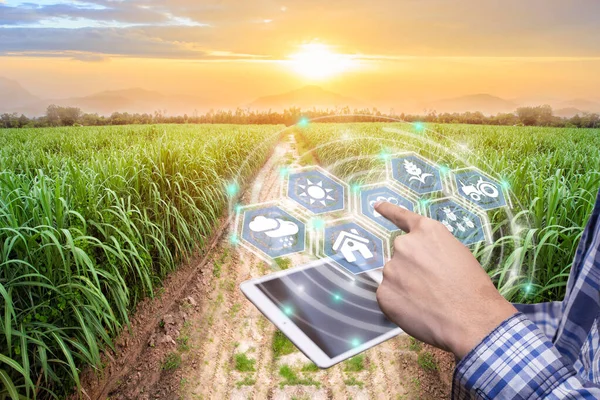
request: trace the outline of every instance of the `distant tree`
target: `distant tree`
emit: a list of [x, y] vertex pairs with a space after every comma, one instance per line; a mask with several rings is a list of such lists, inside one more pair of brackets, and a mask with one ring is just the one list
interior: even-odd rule
[[23, 114], [22, 113], [18, 120], [18, 124], [20, 128], [24, 127], [28, 125], [30, 121], [28, 117]]
[[81, 124], [88, 126], [94, 126], [101, 125], [102, 123], [102, 118], [97, 114], [84, 114], [81, 120]]
[[515, 125], [519, 122], [519, 118], [513, 113], [500, 113], [493, 117], [492, 119], [492, 123], [496, 125]]
[[582, 123], [582, 118], [578, 115], [580, 114], [577, 114], [570, 119], [569, 120], [569, 126], [572, 127], [577, 127], [577, 128], [581, 127]]
[[79, 108], [49, 105], [45, 116], [29, 119], [25, 115], [11, 114], [0, 114], [0, 127], [4, 128], [62, 126], [70, 126], [78, 124], [89, 126], [162, 123], [169, 124], [193, 123], [198, 124], [283, 124], [290, 126], [299, 122], [301, 118], [320, 119], [324, 122], [368, 122], [381, 121], [380, 117], [395, 118], [408, 122], [485, 124], [500, 125], [530, 125], [564, 127], [600, 128], [600, 115], [587, 113], [567, 119], [554, 116], [550, 106], [546, 105], [534, 107], [521, 107], [514, 113], [500, 113], [495, 116], [489, 116], [479, 112], [449, 113], [438, 113], [434, 110], [424, 110], [423, 114], [416, 115], [403, 113], [399, 115], [385, 114], [375, 108], [351, 109], [347, 106], [321, 110], [316, 109], [304, 110], [294, 107], [278, 112], [272, 110], [261, 111], [239, 108], [235, 110], [211, 110], [200, 116], [196, 110], [193, 115], [167, 115], [166, 110], [157, 110], [152, 114], [126, 113], [116, 112], [108, 117], [96, 114], [83, 114]]
[[76, 107], [58, 107], [58, 111], [61, 125], [66, 126], [72, 126], [80, 121], [82, 114], [81, 110]]
[[585, 128], [599, 128], [600, 126], [600, 115], [596, 113], [583, 113], [580, 120], [580, 127]]
[[128, 113], [123, 113], [115, 112], [111, 115], [110, 120], [110, 124], [113, 125], [124, 125], [128, 123]]
[[519, 119], [524, 125], [529, 126], [537, 125], [548, 126], [552, 124], [553, 120], [553, 112], [551, 106], [547, 105], [541, 105], [543, 106], [529, 107], [519, 107], [517, 110], [517, 114]]
[[59, 106], [52, 104], [47, 107], [46, 116], [47, 123], [51, 126], [72, 126], [77, 123], [79, 123], [82, 116], [82, 112], [79, 108], [75, 107], [65, 107]]
[[2, 127], [7, 128], [18, 128], [19, 126], [19, 117], [17, 113], [11, 113], [13, 114], [5, 113], [0, 116], [0, 119]]
[[61, 122], [60, 119], [59, 111], [59, 107], [53, 104], [47, 107], [46, 116], [46, 120], [48, 125], [51, 126], [59, 126]]

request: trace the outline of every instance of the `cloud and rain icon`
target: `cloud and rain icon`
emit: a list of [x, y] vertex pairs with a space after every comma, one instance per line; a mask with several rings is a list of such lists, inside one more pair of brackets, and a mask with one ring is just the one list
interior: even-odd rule
[[261, 215], [259, 215], [252, 220], [248, 225], [251, 231], [258, 233], [262, 233], [271, 238], [279, 239], [279, 241], [283, 247], [289, 247], [293, 245], [294, 237], [298, 232], [299, 228], [297, 224], [291, 221], [287, 221], [281, 218], [271, 218]]

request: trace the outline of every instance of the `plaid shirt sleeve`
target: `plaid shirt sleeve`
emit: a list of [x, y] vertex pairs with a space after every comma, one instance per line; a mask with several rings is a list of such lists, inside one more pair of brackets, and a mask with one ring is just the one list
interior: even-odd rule
[[567, 364], [546, 334], [522, 313], [518, 313], [505, 321], [493, 331], [458, 364], [454, 373], [452, 399], [540, 399], [600, 399], [600, 387], [588, 382], [580, 380], [574, 370]]
[[563, 302], [559, 301], [551, 302], [532, 304], [523, 304], [513, 303], [513, 305], [517, 310], [525, 315], [528, 319], [536, 324], [549, 339], [553, 339], [557, 331], [563, 314], [562, 313]]

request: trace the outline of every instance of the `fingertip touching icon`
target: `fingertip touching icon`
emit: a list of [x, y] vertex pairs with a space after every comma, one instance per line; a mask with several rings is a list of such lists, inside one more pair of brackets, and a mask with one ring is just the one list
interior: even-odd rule
[[383, 267], [390, 252], [391, 239], [402, 232], [398, 227], [378, 213], [373, 207], [376, 202], [385, 201], [411, 211], [423, 214], [440, 222], [459, 240], [468, 247], [483, 242], [491, 242], [491, 231], [487, 211], [496, 208], [509, 206], [508, 197], [500, 184], [475, 168], [451, 171], [414, 153], [401, 153], [386, 159], [389, 180], [355, 186], [357, 190], [348, 191], [348, 184], [320, 167], [307, 167], [289, 171], [283, 181], [283, 198], [271, 203], [245, 206], [236, 211], [241, 217], [240, 244], [267, 260], [302, 252], [330, 259], [344, 271], [355, 274]]

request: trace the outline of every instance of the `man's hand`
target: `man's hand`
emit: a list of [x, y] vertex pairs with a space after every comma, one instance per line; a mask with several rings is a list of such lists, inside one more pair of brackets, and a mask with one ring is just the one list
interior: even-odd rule
[[518, 311], [501, 296], [486, 273], [468, 249], [461, 243], [440, 223], [386, 202], [375, 204], [375, 210], [408, 234], [395, 238], [393, 258], [383, 268], [383, 280], [377, 291], [377, 299], [382, 310], [388, 318], [413, 337], [455, 354], [459, 358], [463, 357], [504, 320]]

